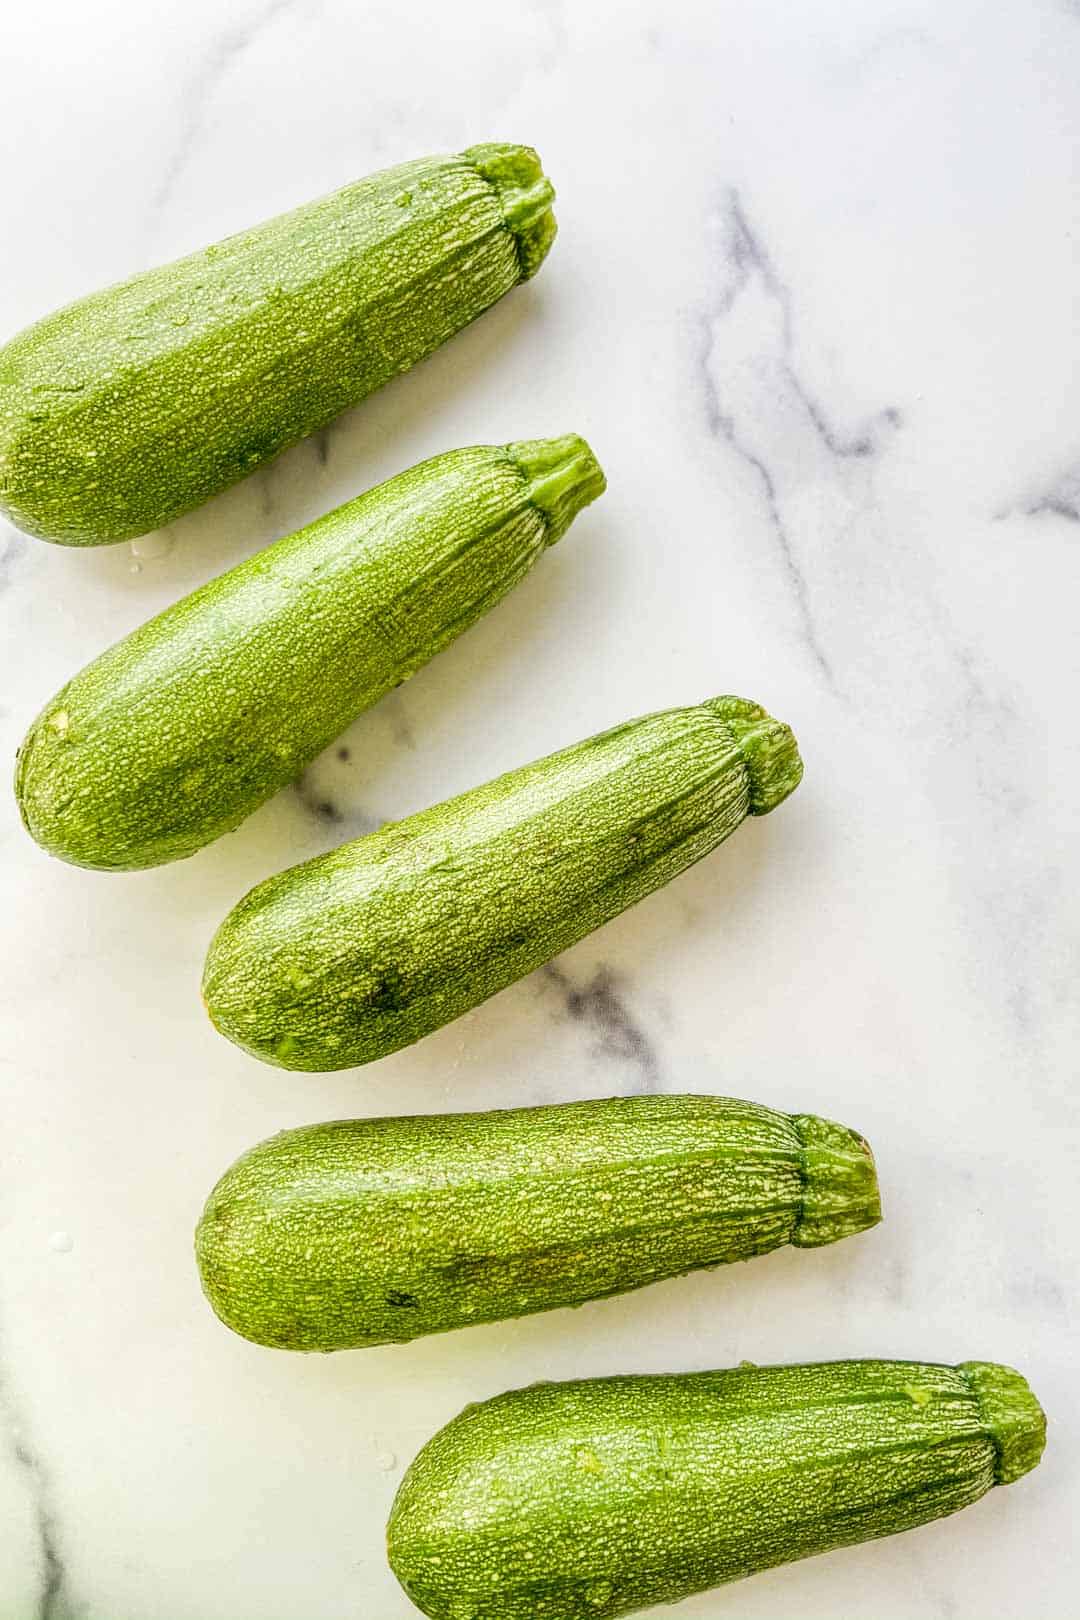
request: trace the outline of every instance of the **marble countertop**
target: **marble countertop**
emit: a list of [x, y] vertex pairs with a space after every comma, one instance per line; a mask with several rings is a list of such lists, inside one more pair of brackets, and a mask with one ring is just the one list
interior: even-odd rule
[[[1078, 1487], [1077, 724], [1080, 557], [1080, 4], [976, 0], [759, 0], [460, 1], [40, 2], [3, 20], [5, 240], [0, 327], [6, 335], [69, 299], [398, 160], [498, 137], [535, 143], [559, 192], [560, 237], [543, 272], [417, 370], [241, 487], [136, 545], [67, 551], [0, 528], [1, 724], [8, 759], [36, 710], [73, 670], [182, 591], [375, 481], [442, 448], [579, 430], [595, 445], [611, 488], [507, 602], [376, 711], [237, 833], [181, 864], [127, 877], [78, 871], [44, 857], [22, 832], [10, 794], [0, 807], [5, 971], [0, 1138], [0, 1615], [9, 1620], [404, 1620], [414, 1612], [386, 1569], [381, 1530], [402, 1470], [423, 1441], [466, 1402], [538, 1377], [871, 1355], [1004, 1360], [1025, 1370], [1051, 1418], [1043, 1466], [959, 1516], [902, 1537], [790, 1566], [685, 1604], [687, 1620], [1060, 1620], [1076, 1598]], [[538, 1102], [640, 1090], [718, 1090], [855, 1124], [877, 1149], [887, 1220], [854, 1241], [686, 1279], [585, 1308], [388, 1348], [313, 1359], [260, 1350], [228, 1334], [201, 1300], [191, 1233], [209, 1186], [241, 1150], [282, 1127], [322, 1118]], [[199, 1010], [198, 977], [207, 939], [231, 902], [268, 872], [630, 715], [728, 690], [758, 698], [797, 729], [807, 766], [791, 803], [562, 958], [429, 1040], [363, 1071], [306, 1077], [267, 1069], [218, 1038]]]

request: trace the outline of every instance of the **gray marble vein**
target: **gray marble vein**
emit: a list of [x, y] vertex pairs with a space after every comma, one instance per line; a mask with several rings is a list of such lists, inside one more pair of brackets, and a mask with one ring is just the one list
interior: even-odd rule
[[[287, 789], [294, 800], [322, 831], [333, 830], [337, 843], [373, 832], [383, 825], [386, 818], [372, 814], [361, 806], [355, 805], [347, 793], [341, 794], [323, 780], [323, 774], [312, 764]], [[337, 750], [337, 759], [347, 761], [350, 756], [348, 748], [342, 747]]]
[[[760, 481], [770, 524], [779, 546], [784, 566], [795, 596], [806, 646], [824, 679], [831, 688], [835, 683], [831, 662], [824, 649], [810, 605], [808, 583], [803, 569], [797, 558], [794, 540], [784, 522], [776, 482], [766, 462], [740, 437], [735, 418], [722, 410], [717, 391], [706, 364], [707, 392], [707, 416], [711, 432], [722, 437], [734, 452], [752, 468]], [[706, 328], [706, 358], [712, 347], [711, 330]]]
[[10, 585], [21, 562], [28, 552], [30, 542], [28, 536], [8, 525], [0, 525], [0, 592]]
[[577, 986], [559, 962], [550, 962], [538, 971], [541, 980], [559, 995], [565, 1015], [592, 1037], [591, 1049], [594, 1055], [618, 1064], [627, 1065], [637, 1072], [637, 1090], [650, 1093], [661, 1089], [661, 1065], [654, 1044], [629, 1005], [616, 974], [607, 965], [599, 964], [587, 984]]
[[314, 782], [310, 769], [303, 772], [291, 785], [289, 790], [303, 809], [323, 826], [330, 827], [343, 826], [346, 818], [344, 810], [322, 787]]
[[540, 23], [547, 35], [548, 43], [541, 56], [540, 64], [546, 71], [555, 67], [568, 50], [569, 38], [565, 0], [529, 0], [528, 10]]
[[1009, 516], [1018, 513], [1024, 516], [1055, 516], [1073, 523], [1080, 523], [1080, 468], [1074, 467], [1067, 470], [1045, 490], [1039, 491], [1018, 502], [998, 515]]
[[381, 706], [389, 722], [391, 738], [396, 745], [413, 752], [416, 747], [416, 739], [409, 718], [403, 694], [399, 686], [382, 700]]
[[[320, 834], [332, 834], [333, 844], [343, 844], [347, 839], [360, 838], [369, 833], [377, 833], [388, 816], [376, 815], [354, 801], [348, 784], [344, 785], [317, 759], [285, 790]], [[351, 757], [351, 750], [345, 744], [335, 750], [335, 758], [345, 764]]]
[[326, 468], [330, 460], [332, 440], [332, 428], [328, 426], [315, 431], [311, 440], [317, 462], [320, 468]]
[[975, 755], [977, 785], [981, 799], [1000, 825], [1013, 824], [1033, 807], [1032, 793], [1026, 777], [1015, 770], [1015, 762], [1022, 758], [1027, 732], [1015, 703], [1002, 689], [993, 672], [984, 668], [971, 649], [955, 644], [951, 651], [960, 676], [959, 708], [962, 734], [972, 745]]
[[1052, 514], [1073, 522], [1080, 522], [1080, 497], [1070, 500], [1055, 496], [1038, 501], [1027, 509], [1027, 515], [1038, 515], [1044, 513]]
[[71, 1596], [68, 1572], [62, 1550], [50, 1474], [28, 1437], [3, 1369], [0, 1364], [0, 1417], [9, 1437], [9, 1452], [23, 1480], [30, 1500], [37, 1541], [40, 1584], [33, 1620], [75, 1620], [76, 1609]]
[[[996, 844], [1010, 852], [1008, 860], [988, 862], [984, 851], [962, 839], [954, 849], [954, 870], [983, 937], [987, 963], [996, 945], [995, 967], [999, 978], [999, 1002], [1032, 1059], [1037, 1056], [1044, 1031], [1038, 1012], [1045, 995], [1043, 954], [1046, 936], [1057, 904], [1051, 867], [1034, 831], [1042, 809], [1025, 768], [1032, 744], [1030, 719], [998, 670], [957, 640], [939, 611], [934, 616], [954, 674], [943, 736], [955, 745], [967, 782], [971, 817]], [[935, 784], [945, 804], [944, 783]]]
[[257, 499], [259, 513], [262, 519], [269, 520], [274, 516], [276, 505], [275, 476], [278, 470], [276, 462], [269, 462], [257, 471], [254, 481], [254, 488]]
[[181, 109], [181, 126], [171, 153], [162, 166], [161, 176], [151, 201], [151, 219], [159, 218], [169, 204], [200, 137], [209, 108], [220, 85], [232, 68], [272, 24], [291, 11], [310, 5], [311, 0], [264, 0], [248, 16], [233, 20], [210, 40], [194, 77], [183, 98]]
[[722, 273], [719, 291], [703, 315], [704, 338], [698, 358], [709, 433], [725, 442], [753, 471], [761, 487], [765, 508], [794, 596], [804, 642], [821, 676], [831, 688], [837, 686], [833, 657], [826, 648], [814, 601], [802, 537], [788, 510], [792, 486], [830, 476], [829, 463], [868, 462], [881, 450], [886, 434], [900, 425], [900, 412], [886, 408], [853, 435], [838, 430], [796, 366], [792, 295], [750, 224], [737, 189], [727, 192], [716, 222]]
[[749, 280], [755, 276], [760, 279], [768, 295], [777, 305], [780, 315], [781, 366], [784, 377], [803, 407], [821, 441], [831, 454], [840, 457], [862, 457], [871, 455], [880, 448], [879, 431], [881, 426], [896, 427], [900, 421], [900, 412], [891, 407], [881, 412], [874, 423], [853, 435], [845, 435], [831, 425], [822, 406], [799, 374], [794, 363], [795, 338], [791, 291], [778, 275], [764, 246], [749, 225], [738, 189], [730, 188], [726, 204], [726, 233], [730, 258], [734, 274], [730, 288], [716, 313], [729, 313]]

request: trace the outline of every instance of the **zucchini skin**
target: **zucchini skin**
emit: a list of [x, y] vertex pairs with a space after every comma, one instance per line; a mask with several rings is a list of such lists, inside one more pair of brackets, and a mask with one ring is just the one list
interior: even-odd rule
[[72, 546], [112, 542], [154, 530], [225, 489], [425, 357], [539, 267], [555, 235], [551, 188], [531, 147], [495, 143], [390, 168], [198, 252], [91, 295], [41, 320], [0, 349], [0, 510], [28, 533]]
[[387, 1528], [390, 1565], [413, 1602], [432, 1620], [602, 1620], [682, 1598], [775, 1565], [915, 1527], [958, 1510], [1036, 1466], [1044, 1447], [1046, 1418], [1023, 1378], [1012, 1369], [980, 1362], [955, 1367], [900, 1361], [853, 1361], [535, 1385], [465, 1409], [423, 1449], [402, 1481]]
[[811, 1115], [791, 1116], [748, 1102], [708, 1096], [665, 1095], [618, 1098], [496, 1112], [341, 1121], [283, 1132], [247, 1152], [216, 1184], [196, 1232], [196, 1254], [205, 1293], [222, 1322], [253, 1342], [286, 1350], [327, 1351], [370, 1346], [585, 1302], [700, 1268], [751, 1258], [786, 1244], [817, 1247], [865, 1229], [881, 1219], [873, 1155], [856, 1132]]
[[142, 868], [188, 856], [238, 824], [290, 780], [361, 713], [406, 679], [505, 596], [604, 486], [604, 477], [584, 440], [570, 434], [556, 439], [457, 449], [420, 464], [329, 513], [198, 589], [117, 643], [66, 684], [35, 720], [17, 755], [15, 790], [25, 825], [41, 847], [73, 864], [111, 870]]
[[765, 814], [797, 786], [803, 768], [791, 731], [744, 698], [725, 697], [636, 719], [270, 878], [254, 888], [227, 916], [210, 945], [203, 978], [204, 1001], [218, 1031], [266, 1062], [301, 1071], [338, 1069], [378, 1059], [437, 1029], [542, 964], [706, 855], [752, 814]]

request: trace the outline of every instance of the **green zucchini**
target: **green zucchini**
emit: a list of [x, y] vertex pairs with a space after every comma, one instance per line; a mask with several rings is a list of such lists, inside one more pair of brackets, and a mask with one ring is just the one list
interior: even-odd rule
[[724, 697], [634, 720], [259, 883], [226, 917], [210, 946], [202, 988], [211, 1019], [224, 1035], [265, 1061], [298, 1070], [337, 1069], [377, 1059], [430, 1033], [554, 956], [700, 859], [734, 831], [748, 814], [766, 814], [795, 788], [803, 770], [791, 731], [744, 698]]
[[41, 320], [0, 349], [0, 510], [29, 533], [74, 546], [133, 537], [167, 523], [240, 479], [419, 361], [539, 268], [553, 240], [552, 190], [531, 147], [491, 143], [385, 170], [201, 251], [91, 295]]
[[195, 591], [106, 651], [64, 687], [38, 716], [19, 751], [15, 790], [26, 826], [41, 846], [73, 864], [109, 869], [140, 868], [187, 856], [236, 825], [291, 779], [359, 714], [414, 672], [504, 596], [604, 486], [603, 476], [584, 440], [570, 434], [562, 438], [452, 451], [416, 466], [319, 519]]
[[686, 1272], [753, 1257], [789, 1243], [805, 1248], [830, 1243], [873, 1225], [881, 1218], [874, 1162], [866, 1142], [845, 1127], [810, 1115], [792, 1116], [724, 1097], [661, 1094], [483, 1113], [342, 1121], [286, 1131], [252, 1149], [227, 1171], [210, 1196], [196, 1234], [196, 1252], [205, 1293], [223, 1323], [260, 1345], [303, 1351], [328, 1351], [381, 1344], [597, 1299]]
[[1010, 1483], [1038, 1464], [1045, 1442], [1045, 1416], [1022, 1376], [1009, 1368], [975, 1361], [955, 1367], [899, 1361], [855, 1361], [661, 1376], [616, 1377], [536, 1385], [469, 1407], [424, 1447], [401, 1483], [388, 1526], [390, 1565], [413, 1602], [432, 1620], [600, 1620], [683, 1598], [772, 1566], [909, 1529], [972, 1504], [994, 1485]]

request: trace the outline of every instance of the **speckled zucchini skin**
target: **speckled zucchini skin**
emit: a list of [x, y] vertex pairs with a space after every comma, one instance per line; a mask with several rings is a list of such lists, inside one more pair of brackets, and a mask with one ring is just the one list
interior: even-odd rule
[[634, 720], [268, 879], [251, 891], [222, 922], [208, 953], [202, 989], [209, 1014], [220, 1032], [265, 1061], [300, 1070], [336, 1069], [375, 1060], [428, 1034], [546, 961], [707, 854], [752, 814], [765, 814], [795, 788], [803, 770], [791, 731], [742, 698], [723, 697]]
[[705, 1095], [618, 1098], [508, 1111], [332, 1122], [284, 1132], [244, 1154], [212, 1191], [196, 1234], [196, 1252], [204, 1289], [221, 1321], [249, 1340], [278, 1348], [320, 1352], [374, 1345], [584, 1302], [687, 1272], [752, 1257], [789, 1243], [806, 1247], [829, 1243], [871, 1226], [881, 1218], [874, 1162], [865, 1141], [847, 1128], [809, 1115], [792, 1117], [751, 1103]]
[[37, 717], [18, 754], [15, 789], [25, 824], [41, 846], [71, 863], [106, 869], [132, 869], [185, 857], [232, 828], [290, 780], [360, 713], [413, 673], [500, 600], [564, 532], [579, 509], [604, 489], [604, 477], [583, 439], [567, 437], [452, 451], [410, 469], [275, 544], [181, 600], [103, 654], [66, 685]]
[[38, 322], [0, 349], [0, 510], [29, 533], [74, 546], [121, 540], [165, 524], [243, 477], [422, 359], [538, 268], [555, 236], [551, 188], [531, 147], [494, 143], [391, 168], [187, 257], [80, 300]]
[[389, 1521], [389, 1562], [413, 1602], [432, 1620], [604, 1620], [682, 1598], [768, 1567], [918, 1526], [971, 1504], [995, 1484], [1009, 1483], [1037, 1464], [1045, 1441], [1045, 1417], [1022, 1376], [1008, 1368], [979, 1362], [953, 1367], [912, 1362], [859, 1361], [535, 1385], [468, 1408], [425, 1447], [404, 1478]]

